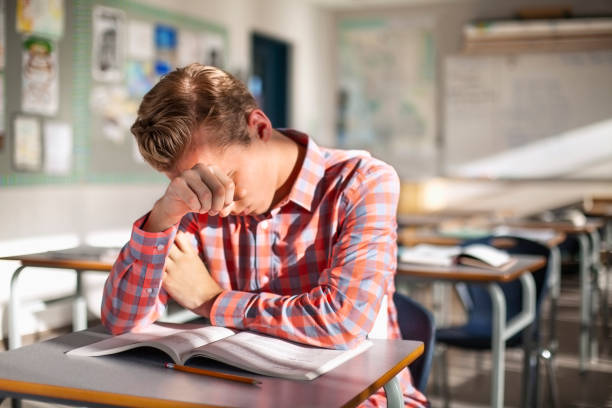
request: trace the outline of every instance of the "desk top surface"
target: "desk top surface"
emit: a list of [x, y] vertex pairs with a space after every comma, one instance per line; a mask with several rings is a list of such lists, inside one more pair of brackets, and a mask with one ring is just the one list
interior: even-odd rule
[[487, 219], [494, 218], [498, 214], [494, 211], [484, 210], [452, 210], [441, 210], [433, 212], [423, 213], [404, 213], [396, 215], [399, 228], [406, 227], [436, 226], [442, 223], [455, 220], [460, 221], [468, 221], [471, 219]]
[[590, 216], [609, 218], [612, 218], [612, 198], [608, 201], [594, 201], [589, 207], [585, 208], [585, 213]]
[[[401, 244], [405, 246], [414, 246], [420, 244], [451, 246], [462, 245], [460, 244], [468, 239], [468, 238], [432, 232], [427, 231], [417, 232], [407, 229], [400, 229], [398, 232], [398, 239]], [[550, 248], [557, 246], [567, 238], [564, 232], [555, 232], [551, 238], [543, 242], [542, 243]], [[492, 231], [487, 231], [489, 234], [483, 234], [483, 236], [491, 235]]]
[[119, 251], [119, 248], [82, 246], [74, 248], [31, 254], [18, 255], [0, 258], [0, 260], [15, 260], [20, 261], [23, 266], [58, 268], [68, 269], [87, 270], [110, 271]]
[[[319, 406], [356, 406], [422, 354], [424, 343], [404, 340], [372, 340], [373, 346], [361, 354], [312, 381], [296, 381], [249, 374], [245, 374], [261, 381], [262, 385], [256, 386], [174, 371], [163, 368], [164, 355], [152, 352], [144, 358], [142, 352], [100, 357], [67, 357], [64, 352], [109, 337], [100, 326], [90, 330], [68, 334], [54, 339], [6, 352], [0, 353], [0, 394], [28, 396], [28, 398], [60, 401], [85, 402], [103, 406], [120, 402], [124, 406], [174, 407], [231, 406], [254, 407], [289, 406], [293, 408]], [[227, 366], [221, 366], [209, 360], [195, 360], [207, 367], [220, 371], [245, 375], [243, 371]]]
[[526, 272], [536, 270], [546, 265], [546, 258], [541, 256], [521, 255], [511, 255], [517, 260], [512, 266], [505, 270], [498, 270], [474, 267], [462, 265], [439, 266], [399, 262], [397, 268], [397, 274], [402, 275], [441, 280], [476, 281], [485, 282], [508, 282], [516, 279], [522, 274]]
[[589, 233], [595, 232], [598, 228], [604, 227], [604, 220], [590, 219], [583, 225], [575, 225], [569, 222], [559, 221], [543, 221], [521, 220], [514, 220], [504, 221], [504, 224], [510, 226], [523, 228], [546, 229], [550, 229], [570, 235]]

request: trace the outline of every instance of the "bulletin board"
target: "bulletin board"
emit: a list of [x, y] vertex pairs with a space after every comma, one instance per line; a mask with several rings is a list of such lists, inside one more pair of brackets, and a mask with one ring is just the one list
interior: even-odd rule
[[[192, 62], [206, 63], [224, 68], [228, 42], [227, 31], [222, 26], [135, 2], [123, 0], [57, 0], [64, 5], [63, 35], [56, 41], [59, 82], [58, 106], [54, 113], [24, 113], [21, 54], [24, 34], [16, 32], [16, 6], [12, 0], [7, 2], [5, 12], [6, 47], [7, 63], [4, 71], [5, 83], [5, 122], [6, 134], [4, 146], [0, 148], [0, 185], [90, 182], [159, 182], [164, 178], [141, 159], [129, 129], [134, 120], [141, 98], [165, 72]], [[50, 145], [46, 137], [41, 136], [42, 165], [38, 167], [15, 166], [15, 122], [19, 128], [32, 124], [34, 119], [40, 123], [41, 133], [47, 132], [48, 124], [68, 125], [71, 132], [70, 167], [61, 173], [52, 171], [47, 155]]]

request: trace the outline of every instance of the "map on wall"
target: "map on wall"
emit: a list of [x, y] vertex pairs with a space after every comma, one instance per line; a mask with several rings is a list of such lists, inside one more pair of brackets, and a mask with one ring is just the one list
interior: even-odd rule
[[436, 173], [436, 126], [435, 49], [433, 35], [433, 21], [425, 19], [414, 20], [376, 19], [345, 19], [340, 22], [338, 45], [339, 59], [337, 111], [337, 147], [367, 150], [375, 156], [393, 165], [401, 176], [406, 177]]

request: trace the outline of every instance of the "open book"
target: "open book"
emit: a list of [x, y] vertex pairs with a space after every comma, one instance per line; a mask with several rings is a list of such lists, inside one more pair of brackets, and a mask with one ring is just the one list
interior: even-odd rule
[[249, 331], [239, 331], [222, 327], [207, 325], [162, 323], [164, 324], [153, 324], [136, 333], [132, 332], [119, 335], [82, 347], [71, 350], [65, 353], [70, 356], [103, 356], [141, 347], [153, 347], [164, 352], [177, 364], [185, 364], [190, 358], [198, 356], [213, 359], [252, 372], [269, 376], [300, 380], [311, 380], [327, 372], [369, 348], [373, 344], [366, 340], [351, 350], [337, 350], [313, 347]]
[[443, 246], [424, 244], [420, 244], [413, 247], [407, 248], [403, 248], [400, 253], [400, 262], [423, 264], [441, 266], [449, 266], [455, 264], [461, 264], [478, 267], [503, 270], [513, 265], [515, 260], [506, 252], [484, 244], [474, 244], [463, 247], [457, 246]]

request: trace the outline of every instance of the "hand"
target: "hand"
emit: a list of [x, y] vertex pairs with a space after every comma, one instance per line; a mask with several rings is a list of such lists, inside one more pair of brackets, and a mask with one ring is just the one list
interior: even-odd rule
[[234, 194], [235, 186], [232, 179], [215, 166], [206, 166], [199, 163], [172, 179], [164, 194], [155, 204], [143, 228], [145, 231], [154, 232], [162, 231], [177, 223], [186, 213], [191, 212], [207, 213], [213, 215], [228, 216], [234, 206]]
[[174, 300], [182, 306], [206, 317], [209, 315], [211, 306], [215, 299], [223, 290], [212, 277], [185, 233], [179, 232], [166, 260], [162, 277], [162, 286]]

